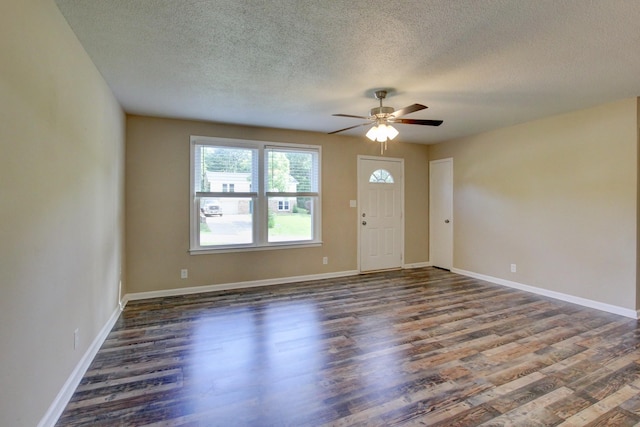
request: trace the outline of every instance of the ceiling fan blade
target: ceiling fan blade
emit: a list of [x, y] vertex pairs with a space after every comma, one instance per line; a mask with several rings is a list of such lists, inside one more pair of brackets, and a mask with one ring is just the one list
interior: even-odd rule
[[353, 118], [365, 119], [369, 119], [369, 117], [359, 116], [355, 115], [341, 114], [332, 114], [332, 116], [344, 117]]
[[434, 126], [438, 126], [442, 124], [444, 120], [434, 120], [412, 119], [396, 119], [392, 121], [394, 122], [392, 123], [410, 124], [423, 125]]
[[363, 126], [369, 125], [372, 123], [363, 123], [361, 124], [349, 127], [331, 132], [327, 133], [329, 134], [333, 134], [341, 132], [352, 129]]
[[398, 117], [411, 113], [422, 110], [428, 108], [427, 106], [420, 104], [413, 104], [411, 105], [396, 111], [390, 115], [393, 117]]

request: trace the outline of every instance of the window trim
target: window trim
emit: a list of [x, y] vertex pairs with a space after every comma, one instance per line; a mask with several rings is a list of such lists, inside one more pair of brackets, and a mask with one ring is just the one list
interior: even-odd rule
[[[310, 247], [322, 246], [322, 147], [317, 145], [215, 137], [191, 135], [190, 140], [190, 169], [189, 197], [190, 201], [189, 240], [189, 253], [193, 255], [219, 253]], [[257, 151], [257, 191], [245, 192], [195, 192], [195, 150], [198, 145], [208, 145], [224, 147], [252, 149]], [[254, 209], [252, 215], [253, 243], [245, 244], [221, 245], [213, 247], [200, 247], [200, 214], [198, 206], [198, 197], [221, 197], [239, 198], [248, 197], [254, 200]], [[274, 149], [317, 152], [317, 192], [267, 192], [267, 150]], [[274, 242], [268, 242], [268, 197], [315, 197], [312, 226], [313, 239], [296, 241]]]

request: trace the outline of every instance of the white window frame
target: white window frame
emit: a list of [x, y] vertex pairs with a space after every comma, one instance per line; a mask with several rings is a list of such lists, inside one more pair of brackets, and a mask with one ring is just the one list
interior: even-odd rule
[[[200, 136], [191, 136], [190, 143], [190, 254], [204, 254], [230, 252], [295, 248], [320, 246], [322, 242], [322, 222], [321, 213], [322, 193], [321, 188], [322, 154], [320, 146], [312, 145], [212, 137]], [[254, 202], [253, 216], [252, 220], [253, 228], [253, 244], [237, 244], [210, 246], [201, 246], [199, 242], [200, 234], [200, 220], [199, 197], [219, 197], [220, 193], [202, 193], [198, 196], [195, 187], [195, 153], [198, 145], [206, 145], [223, 147], [256, 149], [258, 153], [258, 191], [245, 193], [231, 193], [236, 197], [250, 197]], [[317, 192], [277, 193], [270, 193], [266, 191], [267, 175], [267, 150], [280, 148], [284, 150], [308, 151], [317, 152]], [[316, 197], [311, 214], [313, 219], [312, 228], [313, 239], [309, 240], [278, 242], [268, 242], [268, 197], [277, 196], [289, 197]], [[225, 195], [230, 196], [228, 191]]]

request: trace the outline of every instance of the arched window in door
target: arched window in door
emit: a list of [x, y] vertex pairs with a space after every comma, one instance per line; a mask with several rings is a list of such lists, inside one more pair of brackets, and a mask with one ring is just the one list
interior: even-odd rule
[[371, 174], [369, 180], [370, 183], [394, 183], [394, 181], [393, 177], [387, 170], [383, 169], [378, 169]]

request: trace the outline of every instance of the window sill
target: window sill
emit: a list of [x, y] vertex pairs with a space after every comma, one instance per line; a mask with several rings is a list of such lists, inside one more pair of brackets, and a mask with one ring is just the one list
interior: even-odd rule
[[271, 250], [292, 249], [296, 249], [322, 246], [322, 240], [317, 242], [312, 242], [296, 244], [289, 243], [277, 244], [273, 244], [266, 246], [229, 247], [219, 248], [214, 249], [212, 248], [190, 249], [188, 252], [192, 255], [202, 255], [213, 254], [228, 253], [249, 252]]

